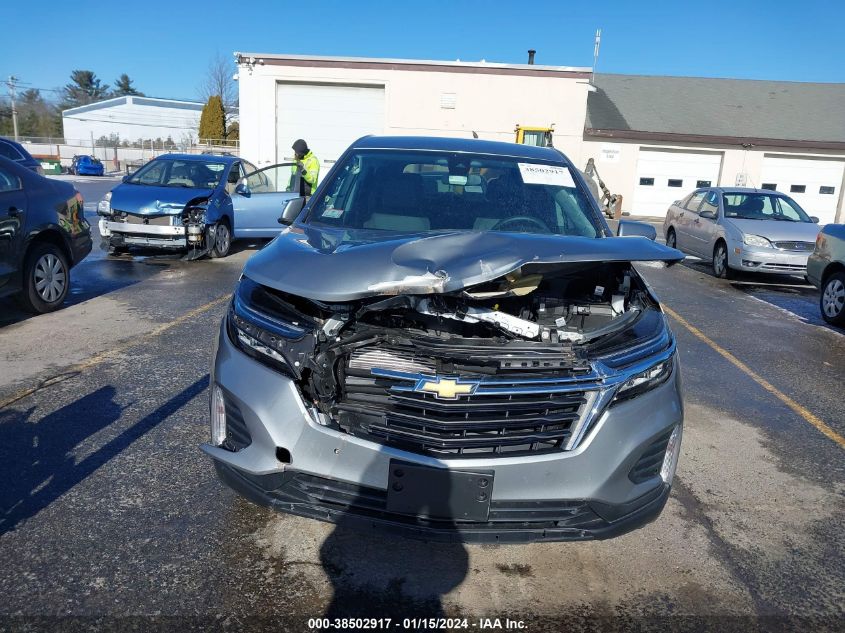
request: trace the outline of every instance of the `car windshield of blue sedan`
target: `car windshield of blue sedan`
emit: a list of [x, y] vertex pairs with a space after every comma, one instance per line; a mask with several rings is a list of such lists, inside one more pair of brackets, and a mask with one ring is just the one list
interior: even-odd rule
[[333, 176], [312, 206], [306, 222], [346, 229], [365, 229], [402, 232], [421, 232], [451, 230], [482, 231], [499, 231], [596, 237], [602, 234], [599, 220], [584, 193], [567, 165], [531, 162], [527, 159], [462, 153], [375, 150], [354, 152], [333, 171]]
[[162, 159], [155, 159], [142, 167], [126, 181], [131, 184], [173, 187], [200, 188], [213, 188], [217, 186], [225, 170], [226, 164], [196, 160]]
[[729, 218], [753, 220], [776, 220], [796, 222], [813, 222], [804, 210], [788, 197], [759, 193], [724, 193], [724, 200], [725, 217]]

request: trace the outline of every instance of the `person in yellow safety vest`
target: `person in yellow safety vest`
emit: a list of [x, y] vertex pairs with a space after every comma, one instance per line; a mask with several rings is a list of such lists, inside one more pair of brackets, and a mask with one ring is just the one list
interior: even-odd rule
[[320, 163], [318, 159], [308, 147], [306, 142], [302, 139], [297, 139], [292, 146], [297, 164], [292, 166], [291, 170], [293, 178], [299, 168], [301, 175], [299, 186], [300, 195], [306, 196], [310, 196], [316, 188], [320, 169]]

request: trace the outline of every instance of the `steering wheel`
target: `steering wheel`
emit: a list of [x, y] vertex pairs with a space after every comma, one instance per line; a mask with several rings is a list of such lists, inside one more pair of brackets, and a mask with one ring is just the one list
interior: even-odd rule
[[541, 220], [530, 216], [520, 215], [502, 219], [496, 223], [488, 230], [496, 230], [512, 223], [522, 222], [533, 225], [539, 228], [544, 232], [549, 233], [551, 232], [548, 226]]

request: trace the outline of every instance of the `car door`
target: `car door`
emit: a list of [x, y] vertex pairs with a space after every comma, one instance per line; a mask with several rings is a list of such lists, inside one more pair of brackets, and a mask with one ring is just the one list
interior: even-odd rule
[[704, 196], [704, 192], [700, 191], [696, 191], [683, 202], [679, 209], [677, 216], [676, 233], [677, 245], [679, 249], [692, 254], [698, 254], [694, 249], [694, 242], [690, 234], [692, 225], [694, 221], [698, 217], [697, 210]]
[[11, 170], [4, 166], [0, 166], [0, 290], [4, 287], [14, 275], [20, 266], [19, 258], [27, 204], [27, 197], [20, 177]]
[[[690, 248], [697, 255], [707, 258], [712, 256], [716, 233], [718, 228], [719, 194], [713, 190], [705, 191], [696, 213], [689, 226]], [[706, 215], [712, 213], [714, 217], [702, 217], [702, 212]]]
[[247, 174], [240, 182], [231, 195], [234, 212], [234, 237], [239, 238], [257, 237], [270, 238], [278, 234], [284, 227], [277, 222], [287, 201], [300, 196], [294, 185], [298, 182], [298, 177], [292, 177], [296, 172], [291, 169], [296, 165], [289, 162], [269, 166]]

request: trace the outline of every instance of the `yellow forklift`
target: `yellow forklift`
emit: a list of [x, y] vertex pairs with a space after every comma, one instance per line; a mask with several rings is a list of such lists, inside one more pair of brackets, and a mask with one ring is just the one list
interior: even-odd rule
[[516, 138], [515, 142], [519, 144], [524, 144], [543, 147], [552, 147], [553, 143], [552, 139], [554, 128], [554, 123], [547, 127], [536, 127], [522, 126], [518, 124], [515, 129]]

